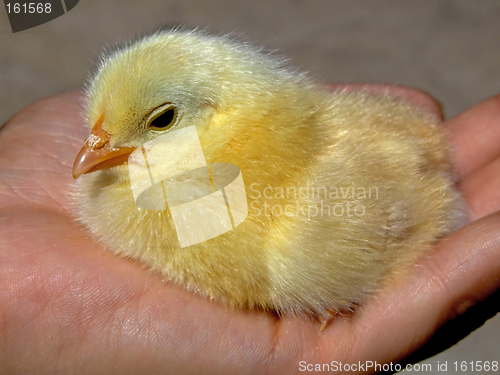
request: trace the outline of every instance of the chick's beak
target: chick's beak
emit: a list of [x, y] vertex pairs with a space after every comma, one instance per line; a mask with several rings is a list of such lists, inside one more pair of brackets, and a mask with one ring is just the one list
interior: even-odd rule
[[72, 169], [73, 178], [76, 179], [83, 174], [90, 173], [102, 169], [108, 168], [126, 163], [130, 154], [136, 149], [133, 147], [116, 147], [112, 148], [109, 143], [111, 135], [102, 129], [102, 124], [105, 116], [101, 116], [94, 126], [82, 149], [80, 151], [77, 156]]

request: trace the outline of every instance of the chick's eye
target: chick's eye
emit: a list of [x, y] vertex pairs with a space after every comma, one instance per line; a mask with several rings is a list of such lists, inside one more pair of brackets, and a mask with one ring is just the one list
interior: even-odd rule
[[163, 129], [169, 126], [175, 122], [177, 115], [177, 111], [175, 107], [169, 109], [158, 116], [151, 121], [149, 126], [154, 128]]

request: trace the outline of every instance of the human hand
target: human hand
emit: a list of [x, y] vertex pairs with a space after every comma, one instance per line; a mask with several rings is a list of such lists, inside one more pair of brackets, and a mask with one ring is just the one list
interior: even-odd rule
[[[0, 132], [0, 283], [4, 286], [0, 291], [0, 373], [16, 374], [35, 373], [135, 374], [183, 373], [300, 373], [300, 362], [311, 364], [329, 364], [334, 361], [350, 364], [371, 361], [381, 364], [400, 360], [423, 344], [438, 327], [497, 289], [500, 283], [500, 96], [490, 99], [445, 123], [455, 149], [461, 190], [470, 208], [470, 224], [438, 243], [432, 251], [395, 282], [387, 285], [352, 316], [339, 316], [322, 332], [318, 322], [289, 317], [277, 318], [264, 312], [232, 311], [218, 304], [168, 284], [133, 261], [116, 256], [93, 241], [89, 234], [72, 219], [70, 204], [71, 169], [73, 161], [87, 133], [79, 117], [79, 93], [67, 93], [42, 100], [29, 106], [9, 121]], [[433, 101], [418, 91], [393, 87], [369, 86], [374, 89], [393, 92], [435, 112], [439, 110]], [[359, 89], [351, 84], [345, 89]]]

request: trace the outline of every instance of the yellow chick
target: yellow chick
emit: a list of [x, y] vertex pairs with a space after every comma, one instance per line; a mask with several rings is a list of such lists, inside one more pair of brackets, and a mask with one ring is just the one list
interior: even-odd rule
[[[117, 254], [136, 259], [171, 282], [235, 308], [257, 308], [276, 311], [281, 314], [327, 316], [329, 312], [350, 310], [363, 303], [397, 270], [407, 266], [439, 239], [457, 229], [463, 222], [462, 201], [455, 188], [449, 148], [437, 118], [395, 97], [367, 92], [328, 92], [304, 76], [284, 66], [283, 61], [246, 44], [198, 32], [168, 31], [149, 36], [103, 58], [97, 73], [87, 87], [86, 120], [92, 130], [74, 164], [75, 207], [78, 218], [96, 238]], [[150, 141], [195, 126], [206, 163], [230, 163], [240, 169], [245, 191], [246, 219], [229, 230], [208, 240], [186, 246], [181, 245], [172, 207], [145, 209], [136, 203], [127, 160]], [[213, 210], [211, 218], [189, 228], [195, 232], [220, 224], [224, 218]], [[185, 202], [201, 197], [198, 191], [183, 190]]]

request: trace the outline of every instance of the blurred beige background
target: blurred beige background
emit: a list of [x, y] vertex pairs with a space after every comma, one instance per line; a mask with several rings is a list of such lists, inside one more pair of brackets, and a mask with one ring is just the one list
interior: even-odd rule
[[[112, 46], [163, 26], [184, 24], [201, 27], [216, 33], [234, 32], [255, 43], [274, 49], [291, 58], [293, 65], [309, 72], [320, 81], [361, 82], [385, 82], [417, 87], [430, 93], [442, 103], [447, 117], [451, 117], [500, 91], [500, 0], [438, 0], [433, 1], [411, 0], [329, 0], [232, 1], [228, 0], [205, 1], [169, 0], [162, 1], [104, 0], [82, 0], [71, 12], [44, 25], [12, 35], [5, 10], [0, 8], [0, 125], [33, 100], [58, 92], [81, 88], [104, 46]], [[500, 360], [500, 317], [496, 316], [456, 345], [425, 362], [435, 364], [447, 360], [449, 370], [453, 361]], [[488, 304], [488, 314], [481, 311], [461, 321], [479, 320], [478, 326], [488, 317], [498, 311], [498, 293]]]

